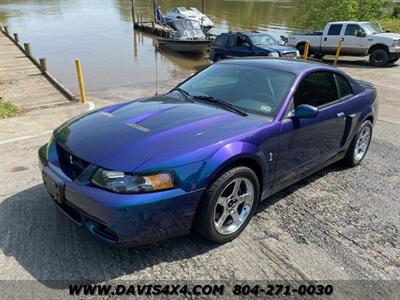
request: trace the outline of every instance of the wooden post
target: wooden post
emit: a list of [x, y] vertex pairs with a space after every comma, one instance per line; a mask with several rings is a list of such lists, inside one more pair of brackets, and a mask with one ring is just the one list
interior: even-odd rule
[[205, 0], [202, 0], [201, 12], [204, 14], [205, 14]]
[[25, 54], [30, 57], [32, 56], [32, 53], [30, 43], [24, 43], [24, 46]]
[[14, 41], [17, 43], [19, 43], [19, 38], [18, 33], [14, 33], [13, 36], [14, 34]]
[[339, 57], [343, 42], [344, 42], [344, 38], [342, 37], [339, 41], [337, 47], [336, 53], [334, 61], [334, 65], [336, 65]]
[[142, 28], [143, 26], [143, 17], [144, 16], [140, 15], [140, 24]]
[[311, 42], [307, 41], [305, 43], [303, 57], [304, 60], [307, 60], [308, 58], [309, 49], [310, 43]]
[[8, 26], [4, 26], [4, 31], [6, 35], [9, 35], [8, 28]]
[[131, 9], [133, 24], [137, 23], [136, 22], [135, 17], [135, 9], [134, 0], [131, 0]]
[[75, 61], [77, 73], [78, 80], [80, 91], [81, 101], [82, 103], [86, 103], [86, 96], [84, 83], [82, 71], [81, 64], [79, 59], [76, 59]]
[[41, 68], [41, 71], [44, 73], [46, 73], [48, 69], [47, 65], [47, 61], [46, 58], [40, 58], [39, 60]]
[[154, 34], [155, 30], [155, 22], [154, 21], [150, 22], [152, 23], [152, 31]]
[[156, 21], [156, 13], [157, 7], [156, 0], [153, 0], [153, 20]]

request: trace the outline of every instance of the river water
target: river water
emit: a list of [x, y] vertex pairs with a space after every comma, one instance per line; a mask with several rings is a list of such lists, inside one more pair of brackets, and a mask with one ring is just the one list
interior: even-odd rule
[[[79, 58], [83, 66], [87, 91], [98, 91], [144, 83], [154, 82], [157, 67], [158, 79], [162, 81], [183, 77], [209, 64], [207, 56], [186, 56], [155, 49], [153, 36], [132, 31], [131, 0], [0, 0], [0, 24], [9, 26], [11, 32], [18, 32], [22, 42], [30, 42], [35, 57], [47, 57], [50, 72], [74, 92], [77, 88], [74, 59]], [[279, 40], [279, 35], [300, 29], [293, 26], [293, 13], [296, 8], [296, 0], [270, 1], [264, 0], [254, 1], [232, 0], [206, 0], [206, 13], [214, 22], [216, 26], [211, 32], [218, 33], [233, 30], [251, 30], [268, 31]], [[158, 4], [165, 13], [169, 8], [179, 6], [194, 7], [201, 8], [201, 0], [158, 0]], [[151, 19], [152, 0], [135, 0], [136, 12], [144, 15], [144, 19]]]

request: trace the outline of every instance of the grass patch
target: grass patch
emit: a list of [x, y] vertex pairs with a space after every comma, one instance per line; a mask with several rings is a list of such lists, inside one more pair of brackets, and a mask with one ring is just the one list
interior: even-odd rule
[[20, 109], [16, 106], [10, 103], [6, 102], [0, 102], [0, 118], [6, 118], [11, 117], [17, 115], [20, 111]]
[[400, 19], [398, 18], [386, 18], [388, 19], [383, 19], [379, 21], [380, 25], [382, 26], [384, 30], [390, 30], [391, 32], [400, 33]]

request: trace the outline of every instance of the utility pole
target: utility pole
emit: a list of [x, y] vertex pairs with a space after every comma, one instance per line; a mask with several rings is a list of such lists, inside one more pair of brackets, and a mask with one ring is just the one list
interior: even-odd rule
[[202, 0], [201, 12], [204, 14], [205, 14], [205, 0]]

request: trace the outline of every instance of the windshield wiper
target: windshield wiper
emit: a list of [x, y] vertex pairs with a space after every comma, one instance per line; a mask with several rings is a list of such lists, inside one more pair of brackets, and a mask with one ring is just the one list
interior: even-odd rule
[[175, 88], [171, 90], [171, 92], [173, 91], [177, 91], [181, 93], [185, 98], [187, 101], [192, 103], [194, 102], [191, 95], [186, 91], [178, 87]]
[[193, 98], [201, 100], [210, 102], [215, 103], [227, 109], [235, 112], [240, 115], [245, 116], [249, 115], [244, 111], [240, 109], [228, 102], [224, 100], [211, 96], [204, 96], [198, 95], [200, 96], [192, 96]]

